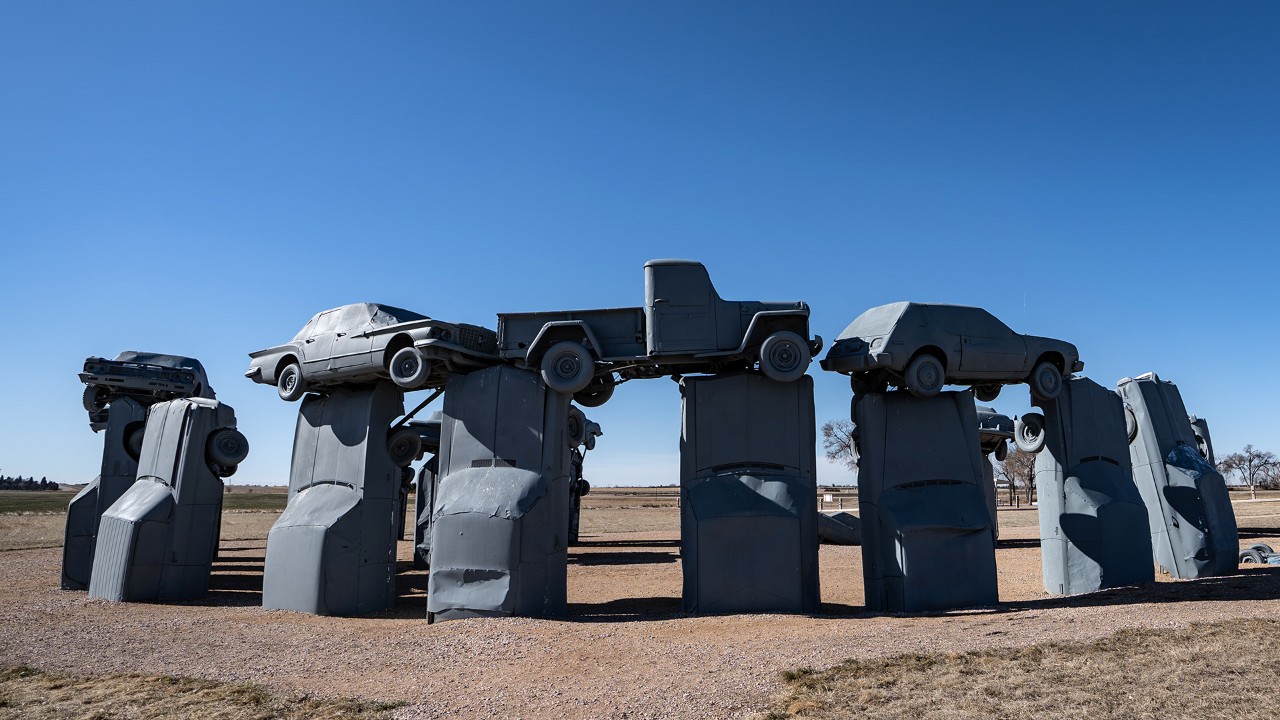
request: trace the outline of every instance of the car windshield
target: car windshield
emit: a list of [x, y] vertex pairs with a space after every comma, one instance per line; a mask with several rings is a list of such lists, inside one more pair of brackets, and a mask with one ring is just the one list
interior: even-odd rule
[[906, 302], [898, 302], [871, 308], [855, 319], [840, 335], [837, 339], [862, 338], [887, 335], [897, 323], [899, 319], [910, 304]]
[[418, 320], [428, 319], [426, 316], [404, 309], [386, 305], [377, 304], [373, 306], [375, 311], [370, 322], [373, 326], [378, 327], [391, 325]]

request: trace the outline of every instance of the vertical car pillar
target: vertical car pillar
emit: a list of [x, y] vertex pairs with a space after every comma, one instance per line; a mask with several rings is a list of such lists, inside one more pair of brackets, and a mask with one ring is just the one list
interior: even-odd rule
[[64, 590], [88, 590], [94, 561], [95, 543], [102, 514], [136, 481], [138, 465], [138, 450], [137, 441], [147, 420], [147, 406], [126, 395], [112, 400], [106, 411], [106, 424], [100, 474], [70, 501], [65, 525], [61, 585]]
[[1115, 393], [1084, 377], [1068, 377], [1056, 399], [1035, 401], [1044, 410], [1042, 430], [1037, 428], [1041, 415], [1029, 414], [1018, 422], [1019, 445], [1025, 450], [1036, 451], [1035, 476], [1038, 504], [1044, 589], [1051, 594], [1073, 594], [1155, 580], [1147, 511], [1135, 484], [1127, 444], [1123, 403]]
[[366, 386], [338, 386], [328, 396], [309, 395], [302, 400], [295, 434], [288, 505], [268, 534], [263, 589], [263, 607], [329, 615], [350, 616], [386, 610], [395, 604], [395, 512], [403, 472], [389, 448], [389, 424], [404, 412], [402, 392], [387, 380]]
[[151, 407], [138, 466], [138, 480], [102, 515], [88, 595], [115, 601], [189, 600], [206, 595], [217, 548], [223, 492], [222, 477], [231, 474], [248, 453], [248, 444], [236, 428], [234, 411], [225, 404], [202, 398], [165, 401]]
[[498, 366], [461, 375], [451, 375], [446, 388], [438, 466], [439, 481], [431, 527], [428, 618], [442, 620], [476, 616], [557, 616], [566, 613], [567, 542], [570, 466], [566, 428], [570, 396], [548, 390], [537, 373], [508, 366]]
[[943, 392], [933, 397], [918, 398], [905, 391], [855, 395], [852, 414], [858, 436], [859, 468], [858, 478], [864, 582], [867, 608], [878, 611], [916, 612], [996, 604], [998, 599], [993, 530], [982, 485], [984, 480], [973, 392]]
[[1237, 569], [1239, 548], [1237, 524], [1222, 475], [1202, 457], [1195, 434], [1176, 385], [1150, 373], [1135, 379], [1126, 378], [1119, 383], [1118, 391], [1125, 404], [1130, 435], [1129, 449], [1135, 481], [1147, 509], [1155, 561], [1173, 577], [1186, 579], [1229, 574]]
[[681, 536], [685, 610], [703, 612], [813, 612], [820, 606], [815, 464], [815, 427], [812, 378], [805, 376], [793, 382], [778, 382], [753, 373], [682, 378], [681, 491], [682, 495]]

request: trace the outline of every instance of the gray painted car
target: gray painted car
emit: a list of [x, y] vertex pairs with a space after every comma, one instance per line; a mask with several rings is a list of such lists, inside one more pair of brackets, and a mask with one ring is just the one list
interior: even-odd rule
[[136, 351], [124, 351], [111, 360], [95, 356], [87, 357], [78, 378], [86, 385], [82, 400], [84, 409], [89, 413], [91, 428], [96, 432], [106, 427], [106, 408], [114, 399], [124, 396], [134, 397], [145, 405], [162, 401], [195, 397], [214, 399], [215, 395], [200, 361], [191, 357]]
[[945, 384], [973, 384], [978, 401], [987, 402], [994, 400], [1003, 384], [1027, 383], [1036, 397], [1051, 399], [1061, 390], [1062, 376], [1084, 370], [1075, 345], [1060, 340], [1017, 333], [984, 309], [966, 306], [897, 302], [869, 309], [852, 322], [837, 339], [821, 363], [822, 369], [850, 375], [855, 393], [883, 391], [889, 384], [905, 388], [918, 397], [936, 396]]
[[450, 371], [485, 367], [496, 363], [496, 333], [483, 327], [439, 321], [408, 310], [375, 303], [356, 303], [317, 313], [291, 341], [282, 345], [250, 353], [251, 363], [245, 375], [254, 382], [275, 385], [282, 399], [296, 401], [309, 391], [333, 385], [390, 378], [404, 389], [411, 390], [429, 387], [442, 387]]

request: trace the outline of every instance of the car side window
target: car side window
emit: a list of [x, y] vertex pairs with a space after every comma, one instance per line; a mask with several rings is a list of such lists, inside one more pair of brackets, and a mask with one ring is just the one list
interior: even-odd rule
[[316, 320], [311, 332], [307, 335], [312, 336], [334, 332], [338, 327], [341, 310], [333, 310], [320, 314]]

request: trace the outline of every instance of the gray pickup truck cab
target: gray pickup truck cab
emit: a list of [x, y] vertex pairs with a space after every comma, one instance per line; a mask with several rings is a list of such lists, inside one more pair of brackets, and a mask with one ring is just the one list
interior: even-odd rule
[[719, 297], [703, 264], [687, 260], [651, 260], [645, 264], [645, 306], [594, 310], [498, 314], [498, 355], [518, 366], [539, 370], [547, 386], [555, 391], [574, 394], [576, 402], [590, 408], [604, 403], [612, 393], [615, 373], [625, 379], [749, 368], [758, 363], [760, 371], [775, 381], [794, 381], [804, 375], [813, 355], [822, 348], [821, 338], [809, 338], [809, 306], [803, 302], [726, 301]]

